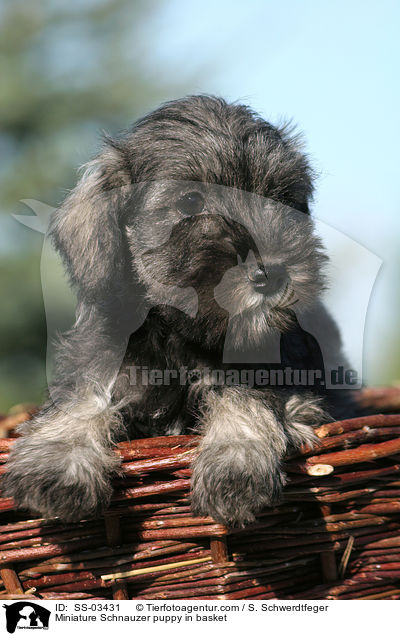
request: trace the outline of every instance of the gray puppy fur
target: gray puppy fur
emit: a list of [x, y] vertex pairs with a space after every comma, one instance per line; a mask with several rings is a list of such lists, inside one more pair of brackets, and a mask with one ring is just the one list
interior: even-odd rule
[[[163, 105], [116, 139], [106, 139], [104, 151], [88, 166], [76, 188], [52, 217], [50, 234], [65, 263], [79, 299], [75, 326], [60, 338], [56, 378], [50, 389], [50, 398], [34, 420], [24, 423], [11, 452], [4, 483], [4, 493], [15, 498], [16, 504], [48, 517], [56, 516], [68, 521], [99, 514], [110, 504], [112, 475], [119, 475], [119, 462], [112, 448], [121, 439], [193, 432], [201, 434], [200, 451], [192, 469], [192, 508], [197, 515], [210, 515], [229, 526], [249, 524], [260, 509], [278, 500], [285, 481], [281, 463], [288, 452], [314, 440], [312, 425], [343, 411], [348, 401], [343, 393], [325, 390], [323, 384], [309, 387], [278, 387], [217, 384], [200, 379], [187, 385], [178, 382], [154, 386], [131, 381], [131, 368], [167, 369], [260, 369], [260, 350], [267, 356], [272, 340], [277, 337], [283, 361], [273, 369], [292, 361], [300, 369], [321, 368], [320, 350], [311, 336], [299, 326], [304, 318], [329, 344], [322, 348], [343, 360], [338, 330], [319, 300], [324, 283], [322, 269], [326, 258], [308, 212], [313, 189], [312, 173], [298, 137], [285, 128], [270, 125], [246, 107], [208, 96], [193, 96]], [[227, 363], [226, 338], [229, 332], [229, 353], [237, 362]]]

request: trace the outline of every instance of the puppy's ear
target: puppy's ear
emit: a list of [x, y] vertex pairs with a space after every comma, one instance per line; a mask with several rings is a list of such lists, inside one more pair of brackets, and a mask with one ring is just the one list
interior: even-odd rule
[[66, 265], [72, 284], [86, 301], [93, 302], [109, 297], [123, 294], [125, 281], [128, 275], [128, 253], [121, 228], [123, 211], [129, 197], [131, 178], [121, 153], [116, 146], [110, 146], [98, 157], [87, 165], [80, 180], [60, 209], [56, 210], [50, 222], [49, 233], [55, 247], [61, 255]]

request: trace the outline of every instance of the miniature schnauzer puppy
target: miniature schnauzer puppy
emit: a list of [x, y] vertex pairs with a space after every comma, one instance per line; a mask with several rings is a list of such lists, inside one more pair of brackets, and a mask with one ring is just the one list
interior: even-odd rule
[[[49, 236], [63, 258], [78, 297], [76, 321], [72, 329], [60, 337], [55, 380], [50, 387], [50, 398], [34, 419], [23, 424], [10, 454], [3, 491], [20, 506], [45, 516], [70, 521], [100, 514], [110, 502], [112, 477], [120, 473], [115, 444], [124, 439], [195, 432], [201, 436], [193, 468], [191, 497], [194, 514], [208, 515], [229, 526], [242, 526], [253, 521], [257, 512], [279, 500], [285, 478], [282, 466], [285, 455], [314, 442], [313, 426], [344, 411], [345, 391], [331, 391], [324, 386], [324, 373], [330, 357], [345, 365], [338, 329], [321, 302], [326, 257], [308, 210], [313, 190], [313, 175], [299, 139], [288, 128], [272, 126], [243, 105], [227, 104], [222, 98], [194, 96], [167, 103], [137, 122], [130, 131], [114, 139], [106, 138], [104, 151], [88, 166], [76, 188], [52, 217]], [[300, 373], [311, 371], [318, 382], [295, 382], [282, 372], [289, 367]], [[182, 382], [182, 369], [197, 371], [190, 381]], [[144, 370], [152, 372], [157, 381], [149, 382]], [[279, 383], [265, 382], [275, 373]]]

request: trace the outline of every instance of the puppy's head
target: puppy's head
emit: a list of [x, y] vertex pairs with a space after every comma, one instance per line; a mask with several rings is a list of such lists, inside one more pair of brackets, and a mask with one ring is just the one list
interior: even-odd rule
[[55, 244], [64, 257], [73, 282], [87, 303], [103, 303], [110, 299], [129, 299], [140, 283], [147, 300], [154, 305], [176, 304], [179, 290], [194, 289], [198, 299], [198, 313], [193, 322], [195, 335], [196, 320], [219, 338], [226, 314], [237, 317], [243, 337], [256, 339], [273, 327], [284, 328], [290, 321], [288, 308], [296, 302], [299, 309], [313, 303], [321, 290], [323, 279], [321, 272], [324, 257], [309, 214], [309, 204], [312, 193], [312, 173], [297, 138], [284, 129], [271, 126], [244, 106], [228, 104], [221, 99], [199, 96], [168, 103], [136, 123], [132, 130], [117, 140], [108, 140], [106, 149], [88, 168], [76, 188], [53, 218], [51, 231]]

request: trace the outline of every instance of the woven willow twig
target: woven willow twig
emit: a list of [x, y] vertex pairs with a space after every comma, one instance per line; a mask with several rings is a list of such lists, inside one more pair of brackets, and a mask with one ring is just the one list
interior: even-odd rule
[[[122, 462], [123, 477], [115, 480], [115, 490], [111, 506], [104, 518], [69, 524], [28, 517], [14, 510], [12, 499], [0, 499], [0, 598], [9, 598], [78, 598], [198, 599], [341, 598], [392, 599], [400, 597], [400, 415], [389, 411], [400, 406], [400, 389], [365, 390], [360, 399], [370, 407], [376, 402], [384, 413], [324, 424], [315, 429], [320, 443], [313, 448], [305, 447], [296, 456], [287, 458], [288, 480], [281, 505], [260, 512], [256, 523], [246, 529], [227, 529], [210, 518], [195, 518], [190, 511], [190, 465], [197, 452], [198, 436], [177, 436], [154, 438], [121, 443], [116, 450]], [[4, 471], [13, 439], [1, 438], [0, 443], [0, 469]], [[3, 430], [7, 430], [7, 418], [2, 419]]]

